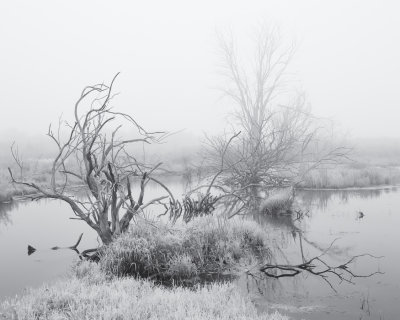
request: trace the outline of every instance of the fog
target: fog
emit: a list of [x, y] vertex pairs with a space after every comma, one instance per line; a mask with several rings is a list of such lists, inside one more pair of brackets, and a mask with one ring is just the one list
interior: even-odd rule
[[400, 256], [398, 252], [400, 216], [400, 96], [398, 92], [400, 68], [400, 5], [398, 1], [348, 0], [304, 0], [102, 1], [17, 0], [0, 2], [0, 277], [0, 319], [56, 318], [93, 319], [165, 319], [211, 319], [217, 315], [219, 319], [397, 319], [400, 312]]
[[397, 93], [400, 49], [399, 43], [400, 23], [397, 17], [400, 5], [395, 1], [285, 1], [151, 1], [145, 2], [111, 1], [3, 1], [0, 5], [0, 18], [1, 58], [0, 63], [1, 111], [0, 124], [2, 139], [8, 142], [18, 137], [35, 137], [46, 132], [49, 122], [56, 122], [61, 113], [68, 119], [75, 101], [85, 85], [110, 81], [115, 73], [121, 72], [115, 88], [121, 94], [113, 101], [116, 107], [131, 114], [147, 129], [174, 131], [183, 129], [190, 134], [200, 135], [204, 132], [219, 132], [226, 120], [226, 113], [232, 107], [217, 88], [222, 84], [218, 71], [219, 59], [217, 33], [230, 30], [241, 39], [251, 38], [255, 27], [261, 23], [279, 26], [283, 39], [297, 42], [297, 52], [290, 71], [295, 77], [297, 87], [306, 92], [314, 114], [320, 117], [331, 119], [341, 131], [354, 138], [387, 137], [400, 138], [398, 126], [400, 97]]

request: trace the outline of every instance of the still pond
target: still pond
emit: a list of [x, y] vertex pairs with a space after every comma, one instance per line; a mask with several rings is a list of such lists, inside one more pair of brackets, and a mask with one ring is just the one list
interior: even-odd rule
[[[247, 275], [240, 276], [234, 280], [239, 290], [248, 295], [260, 310], [277, 310], [295, 319], [399, 319], [400, 311], [400, 190], [393, 187], [388, 188], [338, 191], [297, 191], [297, 206], [309, 214], [300, 221], [293, 222], [289, 217], [273, 218], [266, 216], [255, 217], [267, 230], [270, 237], [270, 246], [275, 260], [281, 264], [289, 263], [294, 264], [301, 263], [301, 245], [305, 257], [310, 258], [319, 254], [337, 239], [326, 257], [332, 264], [338, 265], [347, 261], [353, 256], [366, 253], [383, 257], [379, 259], [363, 257], [352, 263], [352, 270], [359, 274], [367, 274], [377, 271], [383, 272], [372, 277], [354, 279], [354, 284], [332, 281], [334, 291], [322, 278], [307, 274], [301, 274], [294, 277], [275, 279], [261, 279]], [[38, 202], [17, 202], [0, 205], [0, 300], [22, 294], [29, 287], [35, 287], [66, 275], [73, 261], [77, 259], [77, 254], [71, 250], [51, 250], [53, 246], [65, 247], [73, 245], [80, 234], [85, 233], [79, 247], [81, 249], [97, 247], [98, 243], [96, 233], [79, 220], [70, 220], [71, 212], [68, 206], [58, 201], [40, 201]], [[28, 243], [38, 250], [29, 256], [27, 250]], [[172, 190], [177, 191], [182, 190], [181, 183], [175, 181]], [[152, 193], [158, 193], [157, 187], [153, 187]], [[295, 231], [302, 229], [302, 235]]]

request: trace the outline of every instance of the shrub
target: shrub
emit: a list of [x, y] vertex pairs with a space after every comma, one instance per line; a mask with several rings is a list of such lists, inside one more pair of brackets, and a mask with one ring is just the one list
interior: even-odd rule
[[173, 228], [166, 224], [158, 223], [154, 225], [143, 222], [135, 224], [128, 233], [122, 235], [108, 246], [104, 248], [100, 254], [100, 264], [103, 271], [117, 276], [132, 275], [144, 277], [171, 278], [185, 279], [201, 273], [210, 272], [222, 272], [237, 268], [241, 265], [246, 265], [253, 261], [255, 256], [260, 258], [265, 257], [268, 252], [266, 244], [266, 235], [256, 222], [243, 220], [224, 220], [213, 217], [195, 219], [187, 225], [183, 225]]
[[293, 204], [294, 197], [292, 192], [293, 192], [291, 188], [286, 188], [288, 189], [281, 190], [269, 196], [261, 202], [260, 207], [260, 211], [270, 214], [277, 214], [286, 212], [290, 210]]

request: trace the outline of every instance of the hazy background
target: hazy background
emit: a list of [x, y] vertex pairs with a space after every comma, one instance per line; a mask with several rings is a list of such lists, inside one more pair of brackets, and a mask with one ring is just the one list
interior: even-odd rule
[[297, 54], [291, 70], [296, 76], [298, 87], [305, 90], [316, 116], [332, 119], [345, 134], [354, 138], [375, 138], [396, 141], [400, 140], [399, 117], [400, 97], [399, 92], [400, 56], [400, 4], [396, 1], [314, 1], [310, 0], [246, 1], [40, 1], [1, 1], [0, 6], [0, 140], [3, 146], [14, 140], [25, 140], [27, 136], [36, 151], [39, 137], [46, 133], [49, 122], [56, 122], [62, 112], [67, 120], [71, 115], [74, 102], [85, 85], [109, 81], [116, 72], [122, 71], [115, 89], [121, 93], [115, 100], [115, 106], [120, 110], [131, 113], [148, 130], [185, 130], [187, 137], [220, 131], [225, 124], [225, 115], [230, 106], [216, 88], [222, 84], [217, 67], [219, 59], [216, 32], [230, 29], [242, 37], [251, 37], [255, 27], [262, 22], [280, 26], [283, 38], [297, 41]]

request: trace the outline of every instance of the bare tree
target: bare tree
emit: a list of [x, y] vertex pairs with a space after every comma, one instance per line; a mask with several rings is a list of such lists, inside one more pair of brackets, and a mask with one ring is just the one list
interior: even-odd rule
[[232, 127], [234, 132], [241, 131], [241, 135], [226, 148], [228, 139], [233, 134], [229, 133], [222, 136], [208, 138], [208, 145], [205, 157], [212, 172], [220, 172], [220, 158], [224, 157], [224, 174], [219, 174], [216, 185], [229, 186], [231, 191], [243, 190], [252, 187], [273, 187], [292, 186], [299, 182], [305, 172], [323, 163], [334, 162], [346, 154], [346, 150], [341, 147], [327, 147], [320, 139], [321, 128], [316, 120], [309, 111], [304, 93], [290, 92], [288, 84], [287, 70], [294, 54], [294, 45], [287, 46], [283, 44], [276, 29], [268, 30], [262, 30], [256, 39], [253, 62], [250, 67], [246, 69], [246, 63], [240, 60], [235, 43], [232, 39], [221, 38], [223, 76], [228, 80], [228, 86], [222, 90], [235, 104]]
[[[114, 111], [110, 104], [114, 96], [112, 90], [117, 74], [109, 85], [99, 84], [85, 87], [74, 107], [74, 119], [72, 123], [59, 123], [58, 131], [54, 132], [50, 126], [47, 134], [55, 144], [57, 148], [57, 153], [52, 162], [50, 183], [39, 184], [29, 180], [21, 174], [18, 179], [9, 167], [9, 173], [14, 184], [28, 187], [36, 193], [26, 196], [33, 200], [44, 199], [59, 199], [69, 204], [77, 219], [83, 220], [96, 231], [104, 244], [110, 243], [114, 237], [126, 231], [132, 218], [142, 210], [153, 204], [159, 204], [165, 199], [169, 198], [169, 189], [152, 176], [162, 164], [148, 165], [137, 160], [130, 150], [129, 145], [140, 143], [147, 144], [158, 141], [165, 136], [162, 132], [148, 132], [142, 127], [128, 114]], [[160, 184], [166, 190], [166, 195], [144, 202], [145, 188], [149, 181]], [[118, 135], [123, 123], [128, 123], [131, 129], [135, 130], [135, 137], [128, 139], [123, 139]], [[84, 185], [80, 197], [68, 191], [70, 187], [78, 182]], [[12, 146], [12, 153], [22, 173], [22, 162]], [[134, 185], [139, 193], [135, 199], [132, 191]], [[63, 127], [66, 131], [63, 135]]]

